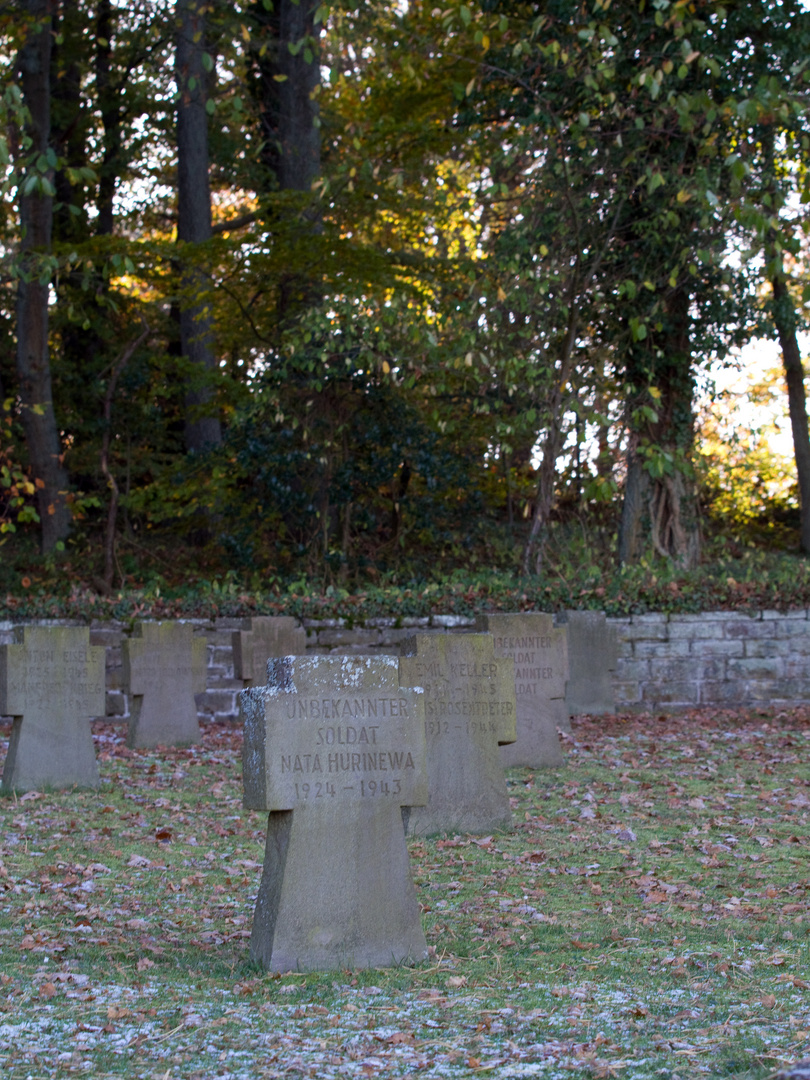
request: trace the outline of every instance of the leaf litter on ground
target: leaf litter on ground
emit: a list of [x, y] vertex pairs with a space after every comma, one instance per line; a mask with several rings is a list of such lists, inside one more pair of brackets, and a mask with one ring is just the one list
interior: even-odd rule
[[[525, 1077], [769, 1077], [810, 1055], [808, 844], [810, 712], [795, 710], [575, 718], [562, 769], [508, 772], [515, 824], [509, 833], [422, 839], [409, 845], [431, 958], [414, 967], [273, 975], [249, 963], [248, 941], [263, 852], [265, 819], [241, 808], [241, 733], [236, 726], [210, 725], [198, 747], [127, 750], [121, 725], [93, 725], [103, 784], [98, 791], [32, 792], [0, 801], [0, 1066], [8, 1080], [71, 1075], [146, 1077]], [[3, 754], [11, 726], [0, 724]]]

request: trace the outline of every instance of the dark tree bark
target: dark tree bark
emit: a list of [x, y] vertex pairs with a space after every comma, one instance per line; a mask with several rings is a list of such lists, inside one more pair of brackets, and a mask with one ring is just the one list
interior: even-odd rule
[[788, 402], [800, 499], [800, 546], [803, 554], [810, 554], [810, 442], [803, 367], [797, 338], [795, 309], [781, 267], [771, 278], [773, 293], [773, 319], [783, 356], [783, 364], [788, 394]]
[[103, 145], [102, 160], [99, 169], [97, 204], [98, 215], [96, 229], [98, 235], [112, 236], [114, 223], [114, 200], [117, 168], [122, 148], [122, 123], [120, 95], [111, 77], [113, 22], [111, 0], [99, 0], [96, 20], [95, 69], [98, 103], [102, 121], [103, 133], [102, 139]]
[[[773, 322], [781, 348], [788, 395], [788, 407], [793, 442], [800, 502], [800, 549], [805, 554], [810, 554], [810, 442], [803, 367], [797, 337], [797, 321], [795, 308], [790, 293], [781, 252], [777, 246], [775, 232], [771, 230], [765, 235], [765, 253], [767, 260], [767, 274], [773, 293], [771, 310]], [[762, 141], [768, 190], [771, 197], [767, 205], [767, 214], [773, 213], [773, 207], [781, 205], [776, 186], [775, 130], [773, 124], [767, 124], [762, 131]]]
[[[634, 344], [628, 366], [628, 379], [637, 389], [628, 403], [628, 429], [627, 470], [617, 553], [620, 563], [636, 562], [647, 548], [685, 568], [694, 566], [700, 558], [701, 534], [697, 488], [691, 465], [694, 436], [692, 405], [694, 393], [690, 338], [690, 294], [684, 284], [666, 290], [660, 304], [660, 329], [650, 330], [646, 341]], [[654, 403], [655, 419], [640, 416], [641, 409], [652, 404], [644, 389], [649, 379], [661, 395]], [[662, 471], [646, 469], [642, 450], [645, 446], [662, 464]]]
[[270, 47], [255, 61], [260, 91], [262, 138], [261, 159], [281, 189], [308, 192], [320, 173], [320, 138], [316, 89], [320, 80], [319, 60], [317, 48], [319, 31], [313, 19], [319, 4], [310, 0], [278, 0], [268, 12], [261, 2], [254, 5], [253, 14], [262, 29], [270, 38]]
[[[86, 125], [81, 92], [81, 67], [79, 62], [83, 46], [84, 13], [80, 11], [76, 0], [63, 0], [51, 4], [53, 24], [53, 39], [51, 59], [51, 125], [50, 142], [59, 158], [70, 168], [87, 166]], [[72, 183], [63, 167], [55, 172], [54, 239], [80, 243], [89, 236], [85, 185]]]
[[[177, 110], [178, 194], [178, 241], [187, 246], [204, 243], [211, 238], [211, 204], [209, 180], [208, 123], [206, 108], [207, 73], [203, 61], [206, 48], [205, 0], [178, 0], [176, 10], [177, 23], [176, 72], [179, 95]], [[221, 426], [214, 399], [212, 377], [217, 367], [211, 316], [206, 304], [193, 298], [205, 289], [205, 276], [194, 264], [192, 260], [184, 260], [180, 319], [182, 353], [191, 374], [185, 397], [185, 440], [187, 451], [199, 452], [222, 443]]]
[[25, 11], [35, 21], [18, 56], [22, 93], [30, 118], [25, 134], [31, 139], [30, 147], [21, 149], [19, 202], [21, 231], [19, 283], [17, 297], [17, 371], [23, 423], [30, 462], [35, 478], [41, 482], [37, 496], [41, 525], [42, 552], [50, 552], [70, 532], [71, 516], [67, 501], [68, 475], [63, 463], [62, 449], [53, 406], [48, 335], [49, 274], [43, 263], [51, 248], [53, 213], [54, 169], [38, 170], [37, 159], [48, 152], [50, 141], [50, 68], [52, 32], [49, 0], [26, 0]]
[[621, 565], [637, 562], [641, 557], [644, 545], [643, 522], [648, 497], [649, 475], [643, 471], [643, 464], [638, 452], [639, 441], [638, 432], [631, 432], [626, 457], [626, 473], [621, 516], [618, 537], [618, 560]]
[[[254, 3], [252, 11], [261, 45], [254, 55], [254, 92], [259, 103], [261, 131], [260, 157], [264, 168], [266, 189], [310, 193], [321, 172], [321, 146], [317, 89], [320, 82], [319, 51], [319, 27], [313, 19], [319, 5], [317, 0], [277, 0], [268, 11], [262, 2]], [[305, 272], [302, 265], [286, 275], [279, 284], [279, 327], [285, 326], [300, 312], [318, 303], [320, 295], [314, 276]], [[310, 200], [305, 200], [301, 222], [304, 242], [320, 229], [320, 208], [315, 196]]]

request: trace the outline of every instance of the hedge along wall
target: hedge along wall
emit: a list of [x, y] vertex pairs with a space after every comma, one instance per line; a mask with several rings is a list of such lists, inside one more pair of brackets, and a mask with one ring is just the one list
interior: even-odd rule
[[[810, 703], [810, 612], [801, 610], [787, 613], [768, 611], [756, 613], [713, 612], [696, 615], [647, 614], [607, 620], [617, 633], [619, 658], [614, 680], [617, 712], [676, 712], [702, 706], [743, 707]], [[401, 640], [415, 632], [453, 633], [474, 631], [475, 618], [455, 615], [435, 615], [429, 618], [376, 618], [349, 629], [341, 620], [303, 620], [311, 653], [397, 653]], [[231, 632], [250, 627], [248, 619], [220, 618], [215, 620], [189, 619], [196, 633], [206, 638], [208, 649], [207, 690], [197, 698], [200, 720], [236, 721], [238, 714], [237, 694], [244, 684], [234, 677]], [[121, 622], [93, 622], [90, 627], [90, 643], [107, 647], [107, 718], [125, 720], [129, 716], [129, 703], [122, 689], [121, 645], [128, 628]], [[0, 621], [0, 644], [12, 642], [14, 623]], [[57, 620], [37, 625], [82, 625]]]

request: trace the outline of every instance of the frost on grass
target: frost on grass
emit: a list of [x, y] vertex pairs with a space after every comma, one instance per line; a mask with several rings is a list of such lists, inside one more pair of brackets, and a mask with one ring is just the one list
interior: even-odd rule
[[509, 773], [515, 827], [508, 834], [441, 837], [411, 843], [412, 866], [432, 958], [418, 967], [273, 977], [250, 967], [246, 944], [261, 866], [266, 817], [241, 810], [240, 732], [222, 725], [206, 729], [202, 746], [164, 751], [128, 751], [113, 725], [95, 728], [104, 788], [94, 793], [41, 793], [3, 806], [0, 827], [0, 1064], [4, 1080], [79, 1075], [161, 1078], [350, 1077], [620, 1077], [626, 1080], [742, 1074], [760, 1080], [810, 1052], [808, 837], [810, 724], [798, 713], [749, 719], [728, 714], [670, 719], [616, 717], [575, 721], [563, 769]]

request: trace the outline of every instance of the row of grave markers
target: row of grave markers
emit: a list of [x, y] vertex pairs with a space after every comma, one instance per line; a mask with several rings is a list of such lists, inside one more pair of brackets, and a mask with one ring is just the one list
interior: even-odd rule
[[[261, 633], [241, 632], [234, 639], [235, 666], [249, 688], [242, 692], [244, 806], [268, 813], [266, 849], [251, 938], [251, 958], [274, 971], [386, 965], [422, 959], [427, 955], [405, 838], [443, 833], [487, 833], [512, 824], [504, 766], [557, 764], [561, 758], [556, 728], [568, 722], [564, 706], [567, 635], [545, 615], [491, 615], [481, 620], [478, 633], [462, 635], [417, 634], [403, 642], [400, 657], [278, 655], [304, 642], [282, 637], [295, 626], [268, 619]], [[88, 720], [103, 704], [104, 649], [90, 646], [87, 629], [28, 627], [16, 644], [0, 647], [0, 712], [15, 716], [3, 780], [6, 789], [52, 785], [71, 770], [73, 783], [99, 783]], [[204, 684], [204, 643], [180, 623], [145, 623], [125, 645], [124, 671], [133, 698], [130, 745], [195, 741], [199, 733], [185, 704], [199, 680]], [[537, 686], [545, 688], [544, 709], [537, 709]], [[264, 685], [259, 676], [267, 656]]]
[[[21, 791], [38, 787], [97, 786], [99, 780], [88, 720], [105, 712], [105, 649], [90, 645], [86, 627], [18, 627], [15, 644], [0, 646], [0, 714], [15, 717], [1, 788]], [[556, 730], [570, 731], [569, 711], [599, 713], [613, 710], [609, 668], [615, 667], [615, 640], [608, 634], [603, 612], [575, 612], [567, 626], [554, 627], [551, 615], [532, 613], [482, 616], [476, 629], [493, 635], [496, 657], [514, 659], [517, 739], [500, 752], [504, 765], [555, 766], [563, 761]], [[127, 745], [138, 748], [195, 743], [201, 739], [195, 697], [206, 689], [206, 642], [188, 624], [170, 621], [140, 623], [123, 646], [123, 679], [131, 701]], [[292, 617], [256, 617], [248, 629], [233, 632], [234, 675], [247, 687], [264, 683], [267, 657], [306, 654], [306, 633]], [[456, 715], [449, 670], [438, 661], [444, 635], [423, 635], [437, 652], [417, 663], [437, 703], [429, 705], [428, 734], [444, 729]], [[569, 679], [568, 651], [573, 643], [575, 658]]]
[[564, 705], [565, 679], [550, 687], [544, 710], [537, 710], [536, 686], [553, 680], [555, 665], [548, 664], [550, 653], [566, 656], [566, 630], [553, 628], [550, 617], [493, 615], [480, 622], [482, 632], [462, 636], [417, 634], [402, 642], [400, 657], [292, 656], [268, 661], [267, 684], [242, 691], [239, 701], [244, 728], [243, 755], [244, 806], [268, 813], [266, 848], [251, 937], [251, 959], [272, 971], [390, 965], [425, 959], [427, 949], [409, 863], [406, 837], [447, 833], [480, 834], [510, 828], [512, 818], [504, 766], [511, 764], [557, 764], [561, 759], [556, 725], [567, 721]]

